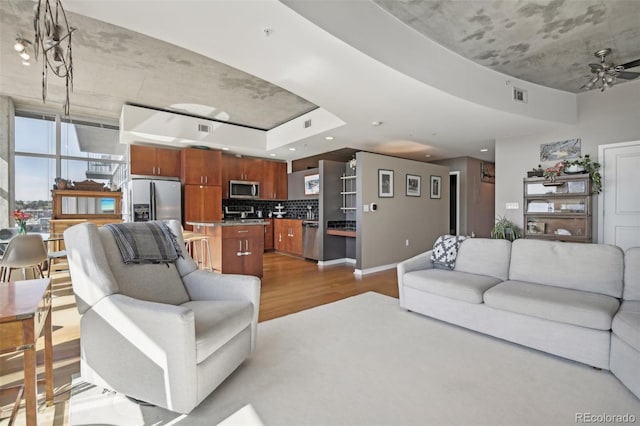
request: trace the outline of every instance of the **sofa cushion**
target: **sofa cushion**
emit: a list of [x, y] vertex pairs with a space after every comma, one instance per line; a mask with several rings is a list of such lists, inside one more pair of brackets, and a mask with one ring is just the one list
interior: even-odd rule
[[634, 247], [628, 249], [625, 254], [624, 261], [625, 265], [624, 276], [624, 291], [623, 298], [626, 300], [631, 300], [640, 301], [640, 247]]
[[253, 306], [250, 302], [240, 301], [191, 301], [180, 305], [190, 309], [194, 312], [196, 340], [196, 362], [199, 363], [205, 360], [212, 354], [243, 330], [251, 325], [253, 314]]
[[486, 305], [494, 308], [554, 321], [602, 330], [610, 330], [613, 317], [619, 307], [619, 301], [615, 298], [600, 294], [517, 281], [505, 281], [488, 290], [484, 295], [484, 301]]
[[613, 319], [612, 326], [613, 332], [622, 340], [637, 351], [640, 351], [640, 301], [624, 301], [618, 312]]
[[438, 237], [431, 252], [431, 258], [434, 268], [447, 269], [454, 269], [457, 255], [460, 243], [467, 237], [461, 236], [444, 235], [439, 237]]
[[506, 280], [508, 276], [511, 248], [511, 242], [506, 240], [479, 238], [468, 238], [460, 244], [455, 264], [455, 271], [494, 277], [502, 281]]
[[483, 293], [489, 288], [502, 281], [493, 277], [454, 271], [438, 269], [429, 269], [409, 272], [404, 275], [404, 285], [413, 288], [433, 294], [467, 302], [479, 304], [483, 302]]
[[107, 260], [118, 285], [120, 293], [133, 298], [154, 302], [177, 305], [189, 301], [189, 297], [175, 264], [125, 264], [122, 260], [118, 247], [112, 235], [108, 230], [100, 229], [99, 231]]
[[573, 243], [527, 239], [518, 239], [512, 243], [511, 258], [509, 273], [509, 280], [528, 282], [609, 295], [618, 298], [622, 297], [623, 275], [623, 253], [621, 249], [613, 245]]

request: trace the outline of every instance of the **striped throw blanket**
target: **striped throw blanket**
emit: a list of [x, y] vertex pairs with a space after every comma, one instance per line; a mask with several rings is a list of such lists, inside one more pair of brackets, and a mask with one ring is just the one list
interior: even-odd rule
[[159, 221], [153, 221], [149, 222], [141, 222], [110, 224], [104, 225], [104, 228], [110, 231], [118, 247], [125, 264], [170, 263], [176, 261], [178, 257], [182, 257], [182, 251], [175, 236], [166, 223]]

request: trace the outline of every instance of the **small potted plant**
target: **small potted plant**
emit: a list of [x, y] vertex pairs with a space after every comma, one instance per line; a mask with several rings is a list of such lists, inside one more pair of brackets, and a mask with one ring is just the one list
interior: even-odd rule
[[516, 239], [521, 238], [522, 232], [520, 228], [511, 221], [504, 216], [500, 217], [500, 215], [496, 220], [494, 227], [491, 231], [490, 235], [492, 239], [503, 239], [513, 241]]
[[598, 162], [593, 162], [590, 158], [589, 154], [587, 154], [583, 157], [581, 156], [575, 160], [565, 162], [565, 170], [569, 173], [588, 173], [592, 184], [592, 193], [599, 194], [602, 190], [602, 180], [599, 170], [601, 166]]

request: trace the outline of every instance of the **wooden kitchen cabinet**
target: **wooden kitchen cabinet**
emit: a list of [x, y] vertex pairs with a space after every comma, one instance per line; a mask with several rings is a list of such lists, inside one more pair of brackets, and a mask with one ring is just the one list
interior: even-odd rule
[[264, 249], [265, 251], [274, 249], [274, 235], [273, 220], [271, 219], [264, 219], [267, 223], [268, 224], [264, 226]]
[[180, 177], [181, 173], [181, 150], [160, 148], [138, 145], [130, 145], [130, 174], [135, 175], [162, 176], [169, 177]]
[[302, 220], [296, 219], [274, 219], [274, 250], [302, 257], [303, 253], [302, 224]]
[[238, 225], [236, 226], [226, 226], [222, 227], [222, 245], [221, 249], [222, 255], [222, 259], [221, 272], [227, 274], [242, 274], [262, 277], [263, 273], [264, 231], [264, 226], [256, 225], [248, 225], [246, 226]]
[[256, 158], [246, 158], [226, 155], [222, 157], [222, 179], [224, 190], [224, 198], [229, 198], [229, 181], [233, 180], [259, 182], [263, 185], [263, 166], [264, 160]]
[[209, 222], [222, 220], [222, 194], [220, 186], [194, 185], [184, 185], [184, 219], [185, 223], [190, 221], [197, 222]]
[[288, 187], [287, 164], [283, 162], [271, 161], [265, 161], [263, 167], [263, 174], [260, 198], [263, 199], [287, 199], [288, 195]]
[[182, 170], [181, 177], [183, 184], [189, 185], [222, 186], [222, 160], [221, 151], [192, 148], [186, 148], [181, 151], [181, 162]]

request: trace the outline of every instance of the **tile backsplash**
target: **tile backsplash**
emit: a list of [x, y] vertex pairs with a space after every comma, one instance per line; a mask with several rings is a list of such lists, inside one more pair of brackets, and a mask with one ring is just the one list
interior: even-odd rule
[[261, 210], [265, 218], [269, 217], [269, 212], [273, 212], [274, 217], [277, 210], [275, 206], [281, 204], [284, 208], [281, 210], [286, 212], [285, 218], [292, 218], [307, 219], [308, 206], [310, 206], [313, 217], [316, 221], [319, 217], [319, 203], [318, 199], [286, 200], [273, 201], [265, 200], [250, 200], [222, 199], [223, 212], [225, 206], [253, 206], [255, 212]]

